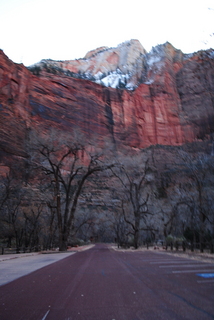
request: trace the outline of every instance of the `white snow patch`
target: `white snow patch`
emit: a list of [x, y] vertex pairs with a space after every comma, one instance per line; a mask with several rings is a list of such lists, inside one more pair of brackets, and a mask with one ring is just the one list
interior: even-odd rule
[[148, 57], [148, 58], [147, 62], [149, 66], [153, 66], [152, 65], [157, 63], [161, 61], [161, 57], [159, 56], [152, 56]]
[[94, 76], [96, 80], [98, 80], [102, 78], [103, 74], [102, 72], [98, 71]]
[[126, 84], [129, 79], [130, 76], [128, 74], [124, 74], [119, 70], [117, 70], [110, 73], [110, 74], [104, 77], [102, 77], [102, 73], [99, 73], [99, 72], [95, 75], [96, 79], [95, 83], [101, 84], [107, 87], [110, 87], [115, 88], [120, 87], [121, 84], [127, 87]]
[[[164, 59], [163, 61], [162, 57], [155, 53], [151, 54], [150, 54], [146, 57], [146, 61], [149, 68], [149, 70], [151, 70], [153, 74], [157, 74], [161, 72], [162, 68], [165, 64]], [[149, 81], [154, 81], [151, 79], [151, 78], [147, 80]]]
[[148, 84], [148, 85], [153, 83], [155, 81], [153, 79], [149, 79], [149, 80], [143, 83], [147, 84]]
[[126, 89], [129, 90], [133, 90], [137, 87], [136, 84], [135, 84], [131, 82], [129, 82], [128, 84], [127, 82]]
[[91, 76], [90, 71], [89, 73], [88, 71], [84, 73], [85, 77], [90, 80], [91, 78]]
[[104, 83], [105, 86], [115, 88], [119, 85], [120, 80], [122, 79], [121, 75], [113, 73], [100, 80]]

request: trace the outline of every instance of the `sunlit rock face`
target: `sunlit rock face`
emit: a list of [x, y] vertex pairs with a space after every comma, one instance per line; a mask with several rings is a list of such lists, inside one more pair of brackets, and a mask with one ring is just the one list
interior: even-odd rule
[[99, 48], [88, 53], [83, 59], [72, 61], [60, 61], [44, 60], [28, 69], [22, 65], [16, 64], [9, 60], [0, 50], [0, 148], [1, 156], [8, 154], [25, 157], [27, 152], [25, 146], [29, 130], [37, 128], [44, 131], [51, 127], [60, 129], [66, 132], [70, 132], [77, 129], [91, 137], [95, 134], [100, 141], [105, 137], [109, 138], [117, 148], [144, 148], [154, 144], [173, 145], [179, 145], [199, 139], [206, 139], [214, 132], [214, 50], [203, 51], [187, 56], [168, 43], [153, 48], [148, 54], [137, 40], [132, 40], [114, 48]]

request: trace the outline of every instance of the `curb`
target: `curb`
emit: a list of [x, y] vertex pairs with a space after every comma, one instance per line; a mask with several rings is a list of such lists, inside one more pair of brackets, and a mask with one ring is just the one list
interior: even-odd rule
[[90, 244], [92, 245], [88, 245], [80, 247], [70, 249], [67, 251], [62, 252], [60, 251], [48, 251], [34, 252], [30, 253], [16, 254], [9, 254], [1, 255], [0, 258], [0, 262], [2, 262], [8, 260], [17, 259], [19, 258], [33, 256], [41, 254], [52, 254], [69, 253], [67, 254], [72, 253], [84, 251], [92, 248], [93, 246], [94, 248], [94, 244]]
[[7, 261], [5, 260], [10, 260], [24, 257], [37, 255], [42, 253], [40, 252], [36, 252], [32, 253], [18, 254], [11, 254], [1, 255], [0, 258], [0, 262]]

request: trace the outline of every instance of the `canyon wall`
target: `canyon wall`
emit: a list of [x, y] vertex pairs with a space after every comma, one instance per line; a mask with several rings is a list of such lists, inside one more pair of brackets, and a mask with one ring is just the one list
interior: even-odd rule
[[[51, 127], [60, 129], [66, 132], [72, 132], [77, 129], [83, 132], [89, 137], [96, 135], [99, 141], [108, 136], [117, 148], [144, 148], [154, 144], [171, 145], [181, 145], [185, 143], [209, 138], [214, 133], [214, 53], [212, 49], [195, 53], [191, 55], [185, 55], [168, 43], [155, 47], [147, 54], [137, 41], [127, 45], [135, 60], [130, 60], [129, 51], [125, 53], [120, 49], [116, 50], [105, 48], [87, 54], [83, 61], [64, 62], [49, 61], [49, 68], [45, 67], [45, 63], [35, 66], [29, 70], [21, 64], [15, 64], [0, 50], [0, 148], [1, 162], [3, 166], [5, 154], [20, 157], [26, 157], [25, 144], [29, 129], [46, 130]], [[95, 67], [97, 58], [100, 67], [95, 72], [104, 70], [102, 65], [108, 65], [107, 56], [111, 65], [108, 70], [108, 76], [112, 76], [112, 72], [121, 79], [127, 76], [126, 84], [122, 87], [111, 88], [103, 82], [94, 78], [89, 80], [81, 73], [77, 76], [66, 72], [66, 64], [71, 70], [72, 64], [76, 66], [75, 75], [79, 72], [77, 66], [85, 64], [90, 65], [92, 59]], [[105, 54], [101, 64], [100, 53]], [[122, 69], [122, 64], [124, 69], [129, 68], [126, 74]], [[119, 54], [124, 54], [122, 59]], [[131, 74], [131, 66], [134, 66]]]

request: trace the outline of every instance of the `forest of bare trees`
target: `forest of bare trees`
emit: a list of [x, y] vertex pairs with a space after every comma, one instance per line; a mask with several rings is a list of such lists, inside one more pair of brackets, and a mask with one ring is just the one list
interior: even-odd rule
[[20, 159], [15, 159], [7, 171], [0, 179], [0, 247], [5, 248], [15, 247], [17, 252], [21, 250], [44, 250], [57, 248], [61, 251], [66, 251], [69, 246], [94, 241], [117, 242], [118, 246], [128, 247], [132, 246], [137, 249], [140, 245], [160, 244], [166, 247], [198, 249], [202, 252], [206, 249], [214, 252], [214, 160], [211, 150], [208, 146], [196, 152], [191, 148], [155, 146], [142, 150], [136, 150], [132, 152], [118, 151], [107, 143], [101, 147], [78, 134], [71, 136], [66, 136], [58, 132], [50, 132], [46, 135], [30, 134], [26, 148], [27, 157]]

